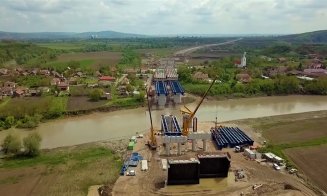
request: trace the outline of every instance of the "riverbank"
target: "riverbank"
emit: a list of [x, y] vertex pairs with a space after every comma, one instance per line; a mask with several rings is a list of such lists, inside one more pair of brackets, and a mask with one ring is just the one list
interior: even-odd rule
[[258, 141], [262, 144], [264, 140], [268, 143], [264, 147], [260, 149], [260, 152], [271, 152], [281, 157], [286, 161], [286, 166], [299, 169], [297, 176], [301, 178], [316, 190], [322, 189], [323, 191], [327, 192], [327, 187], [325, 182], [327, 181], [327, 175], [323, 175], [327, 172], [327, 167], [321, 167], [321, 162], [326, 162], [327, 156], [325, 152], [327, 148], [327, 110], [311, 112], [265, 117], [230, 121], [222, 123], [232, 123], [244, 128]]
[[39, 157], [28, 159], [0, 159], [0, 192], [5, 195], [86, 195], [90, 186], [97, 184], [105, 185], [109, 193], [118, 176], [122, 163], [122, 156], [126, 153], [127, 140], [118, 140], [116, 141], [111, 141], [95, 142], [86, 144], [67, 147], [63, 147], [49, 150], [43, 150]]
[[[140, 108], [121, 110], [110, 112], [92, 112], [94, 113], [78, 116], [73, 116], [60, 119], [52, 120], [46, 123], [42, 123], [37, 127], [33, 129], [39, 133], [43, 139], [41, 144], [41, 148], [54, 148], [64, 146], [68, 146], [104, 140], [113, 140], [123, 138], [127, 138], [139, 133], [148, 131], [150, 127], [149, 115], [145, 107]], [[294, 113], [299, 113], [311, 111], [327, 110], [327, 101], [325, 96], [285, 96], [283, 97], [267, 97], [243, 99], [236, 99], [220, 101], [210, 100], [205, 100], [199, 109], [196, 115], [199, 122], [208, 121], [214, 121], [217, 116], [219, 122], [224, 121], [236, 120], [248, 118], [255, 118], [267, 116], [271, 116]], [[170, 115], [174, 115], [181, 121], [181, 116], [180, 111], [181, 105], [177, 105], [158, 109], [154, 108], [152, 111], [153, 124], [156, 129], [160, 129], [161, 115], [165, 114]], [[0, 131], [0, 142], [4, 139], [6, 135], [14, 131], [22, 137], [24, 137], [29, 133], [31, 129], [17, 129], [13, 128], [6, 130]], [[192, 110], [196, 107], [197, 101], [186, 105]]]
[[[135, 98], [125, 98], [109, 101], [102, 100], [98, 102], [89, 101], [88, 98], [78, 97], [60, 97], [56, 98], [50, 97], [41, 97], [37, 98], [33, 97], [24, 98], [6, 99], [0, 105], [0, 130], [7, 129], [14, 127], [24, 129], [28, 128], [32, 129], [37, 127], [40, 124], [50, 122], [56, 119], [63, 119], [68, 117], [85, 115], [100, 112], [111, 112], [145, 107], [146, 103]], [[193, 96], [187, 96], [182, 99], [182, 104], [186, 104], [194, 102], [197, 99]]]

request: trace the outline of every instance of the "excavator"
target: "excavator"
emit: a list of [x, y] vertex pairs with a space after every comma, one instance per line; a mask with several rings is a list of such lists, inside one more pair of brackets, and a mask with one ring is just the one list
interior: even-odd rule
[[183, 126], [182, 135], [187, 136], [188, 136], [189, 132], [189, 127], [192, 122], [193, 119], [196, 113], [203, 101], [207, 95], [211, 88], [214, 84], [216, 80], [216, 77], [212, 82], [208, 89], [207, 90], [202, 97], [200, 101], [197, 105], [194, 111], [193, 112], [188, 108], [184, 105], [184, 109], [182, 109], [180, 110], [183, 116], [186, 115], [188, 116], [184, 118], [183, 119]]
[[146, 90], [147, 104], [149, 115], [151, 127], [150, 128], [150, 139], [147, 144], [151, 150], [156, 150], [157, 146], [157, 143], [155, 135], [155, 131], [153, 127], [152, 117], [150, 104], [149, 97], [149, 92], [150, 91]]

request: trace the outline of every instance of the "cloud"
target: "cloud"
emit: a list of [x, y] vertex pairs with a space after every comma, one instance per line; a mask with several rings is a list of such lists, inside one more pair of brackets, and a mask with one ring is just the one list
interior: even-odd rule
[[215, 33], [296, 33], [306, 31], [311, 31], [321, 29], [327, 29], [327, 4], [326, 0], [211, 0], [189, 0], [185, 1], [177, 0], [1, 0], [0, 13], [0, 30], [5, 31], [17, 31], [21, 32], [44, 31], [65, 31], [72, 32], [91, 31], [112, 30], [135, 33], [150, 34]]

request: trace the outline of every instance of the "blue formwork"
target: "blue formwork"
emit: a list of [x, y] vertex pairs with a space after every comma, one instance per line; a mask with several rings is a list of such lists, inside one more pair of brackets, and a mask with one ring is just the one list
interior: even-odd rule
[[166, 84], [162, 81], [156, 81], [155, 84], [156, 93], [158, 96], [163, 95], [167, 96], [168, 94]]
[[163, 114], [161, 117], [161, 121], [162, 131], [165, 133], [169, 132], [167, 122]]
[[164, 135], [169, 136], [181, 136], [182, 132], [181, 131], [180, 125], [179, 125], [176, 117], [174, 116], [170, 117], [172, 118], [172, 123], [173, 127], [171, 131], [168, 125], [167, 121], [164, 115], [162, 115], [161, 124], [162, 130], [164, 134]]
[[213, 141], [216, 143], [218, 149], [220, 149], [230, 147], [230, 148], [234, 147], [238, 145], [253, 145], [253, 140], [248, 136], [241, 130], [237, 127], [220, 127], [216, 129], [217, 130], [213, 129], [211, 131]]
[[184, 90], [181, 85], [179, 81], [170, 81], [169, 84], [174, 95], [175, 94], [180, 94], [184, 95]]

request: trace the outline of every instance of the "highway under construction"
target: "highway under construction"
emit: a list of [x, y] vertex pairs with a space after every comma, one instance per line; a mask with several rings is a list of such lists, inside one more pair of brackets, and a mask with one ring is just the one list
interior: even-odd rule
[[[152, 119], [150, 102], [148, 95], [149, 129], [148, 134], [136, 136], [130, 139], [133, 144], [127, 155], [119, 177], [114, 186], [112, 192], [113, 195], [198, 195], [202, 194], [209, 195], [225, 194], [230, 195], [256, 195], [276, 193], [296, 195], [314, 195], [313, 191], [302, 184], [301, 181], [282, 172], [276, 171], [267, 163], [263, 157], [258, 157], [255, 150], [263, 143], [258, 136], [246, 127], [241, 127], [234, 124], [218, 124], [218, 122], [198, 122], [196, 113], [205, 99], [211, 87], [216, 83], [214, 79], [211, 84], [194, 109], [184, 106], [181, 110], [181, 116], [167, 115], [162, 115], [160, 126], [152, 124]], [[239, 152], [244, 150], [244, 154]]]

